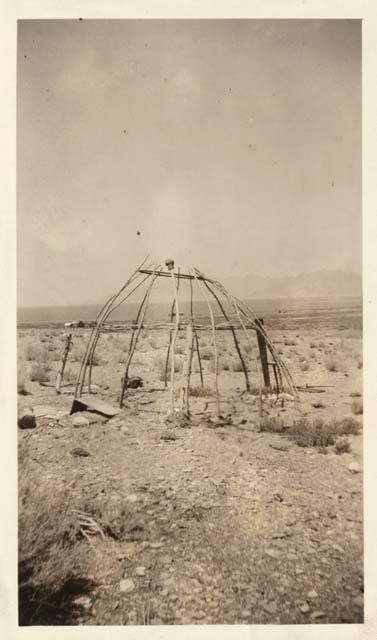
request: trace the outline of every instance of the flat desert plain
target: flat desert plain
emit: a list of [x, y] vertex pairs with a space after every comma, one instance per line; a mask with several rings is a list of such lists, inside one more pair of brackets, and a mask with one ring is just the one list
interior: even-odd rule
[[[168, 336], [164, 331], [143, 331], [129, 374], [143, 378], [143, 388], [127, 390], [124, 409], [110, 419], [90, 411], [70, 415], [74, 386], [90, 329], [74, 329], [60, 396], [53, 388], [65, 345], [64, 327], [18, 328], [18, 397], [20, 414], [34, 412], [36, 428], [19, 429], [19, 603], [21, 624], [145, 625], [150, 624], [270, 624], [359, 623], [363, 621], [362, 327], [361, 310], [350, 312], [340, 304], [336, 312], [283, 314], [265, 320], [266, 328], [298, 387], [300, 401], [297, 407], [288, 393], [279, 398], [264, 392], [262, 416], [255, 371], [258, 354], [239, 334], [254, 386], [251, 394], [244, 394], [244, 378], [229, 331], [218, 332], [223, 421], [215, 419], [212, 337], [209, 331], [199, 335], [205, 382], [201, 388], [198, 361], [194, 353], [191, 383], [191, 422], [173, 425], [166, 421], [170, 400], [169, 389], [164, 388], [164, 369]], [[93, 396], [117, 407], [130, 333], [113, 330], [100, 335], [93, 370]], [[185, 330], [177, 341], [176, 380], [178, 386], [185, 352]]]

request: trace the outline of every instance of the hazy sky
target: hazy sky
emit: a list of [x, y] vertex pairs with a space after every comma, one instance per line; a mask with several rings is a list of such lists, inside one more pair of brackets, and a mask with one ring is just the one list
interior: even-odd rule
[[245, 20], [148, 21], [134, 20], [43, 20], [18, 22], [18, 292], [20, 305], [69, 304], [101, 301], [125, 279], [147, 252], [157, 258], [174, 257], [178, 263], [192, 264], [215, 276], [254, 273], [264, 275], [289, 275], [321, 269], [342, 269], [361, 272], [361, 27], [359, 21]]

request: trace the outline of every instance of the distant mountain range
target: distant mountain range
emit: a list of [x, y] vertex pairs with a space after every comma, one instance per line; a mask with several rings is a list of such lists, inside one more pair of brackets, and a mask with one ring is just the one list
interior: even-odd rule
[[323, 270], [310, 273], [305, 273], [290, 277], [266, 277], [253, 274], [223, 278], [222, 283], [236, 297], [245, 298], [270, 298], [291, 297], [295, 298], [306, 297], [357, 297], [362, 296], [362, 278], [359, 274], [341, 271], [327, 271]]

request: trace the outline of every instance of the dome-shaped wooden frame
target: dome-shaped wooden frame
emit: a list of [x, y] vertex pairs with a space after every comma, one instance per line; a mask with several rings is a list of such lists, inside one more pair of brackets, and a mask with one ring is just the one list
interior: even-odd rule
[[[206, 329], [211, 331], [214, 364], [213, 375], [217, 414], [220, 415], [220, 395], [218, 383], [219, 354], [217, 343], [217, 330], [229, 330], [232, 335], [235, 351], [240, 362], [245, 382], [245, 392], [251, 389], [247, 356], [241, 349], [237, 331], [242, 331], [250, 345], [250, 331], [256, 332], [260, 358], [254, 358], [258, 375], [257, 383], [262, 400], [262, 389], [271, 388], [270, 373], [272, 369], [274, 378], [274, 391], [277, 397], [283, 391], [288, 391], [297, 402], [298, 394], [290, 372], [278, 353], [268, 335], [261, 319], [257, 318], [248, 305], [229, 293], [219, 282], [206, 276], [196, 268], [183, 270], [174, 268], [174, 261], [170, 259], [165, 261], [165, 268], [159, 264], [145, 266], [146, 260], [139, 266], [118, 291], [107, 300], [98, 314], [87, 343], [81, 364], [75, 390], [75, 399], [82, 397], [86, 376], [89, 394], [91, 390], [93, 358], [101, 332], [106, 330], [106, 322], [114, 311], [134, 294], [139, 287], [145, 285], [145, 292], [139, 307], [135, 321], [126, 326], [131, 334], [119, 398], [120, 407], [122, 407], [130, 378], [129, 371], [135, 351], [142, 329], [146, 328], [145, 320], [152, 289], [158, 278], [170, 278], [172, 283], [172, 299], [169, 323], [148, 324], [147, 329], [164, 329], [170, 332], [166, 357], [164, 382], [166, 387], [170, 384], [171, 411], [173, 415], [177, 408], [175, 367], [176, 347], [178, 331], [186, 327], [186, 357], [181, 380], [179, 399], [179, 409], [189, 414], [190, 380], [193, 352], [197, 353], [201, 383], [203, 387], [204, 379], [198, 340], [198, 331]], [[195, 317], [193, 309], [193, 284], [199, 290], [208, 310], [209, 325], [200, 324]], [[179, 285], [181, 280], [189, 280], [190, 290], [190, 311], [189, 318], [182, 319], [180, 312]], [[217, 323], [212, 304], [216, 305], [223, 320]], [[230, 304], [233, 311], [232, 315], [226, 311], [224, 302]], [[170, 360], [170, 380], [168, 380], [168, 370]]]

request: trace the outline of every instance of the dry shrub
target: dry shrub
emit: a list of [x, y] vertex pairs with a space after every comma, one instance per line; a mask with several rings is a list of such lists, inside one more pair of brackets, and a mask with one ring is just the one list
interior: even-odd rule
[[198, 385], [199, 386], [190, 386], [189, 391], [189, 395], [193, 397], [202, 397], [213, 396], [214, 392], [212, 388], [208, 386], [204, 386], [202, 387]]
[[351, 446], [349, 440], [345, 437], [339, 437], [336, 441], [334, 449], [335, 453], [339, 455], [343, 453], [347, 453], [351, 451]]
[[202, 360], [211, 360], [213, 354], [213, 350], [210, 348], [204, 348], [200, 350], [200, 355]]
[[312, 403], [312, 407], [318, 409], [325, 408], [326, 405], [320, 400], [318, 400]]
[[361, 400], [356, 400], [352, 402], [351, 406], [351, 410], [354, 415], [362, 415], [363, 413], [363, 401]]
[[31, 381], [42, 382], [47, 382], [49, 379], [48, 371], [49, 373], [50, 369], [46, 364], [40, 363], [33, 363], [31, 368], [30, 375], [30, 379]]
[[289, 432], [291, 437], [299, 447], [326, 447], [335, 444], [335, 435], [333, 426], [320, 419], [316, 419], [312, 422], [303, 417], [302, 419], [295, 421]]
[[362, 397], [362, 394], [360, 392], [356, 391], [355, 391], [349, 394], [350, 397], [354, 398], [358, 398]]
[[284, 340], [284, 345], [287, 346], [296, 346], [297, 344], [296, 340], [291, 338], [286, 337]]
[[300, 370], [304, 372], [309, 370], [309, 362], [305, 359], [304, 359], [299, 362], [299, 366]]
[[67, 618], [74, 617], [74, 612], [72, 599], [87, 588], [88, 584], [84, 577], [86, 569], [86, 553], [80, 553], [82, 544], [79, 524], [73, 508], [69, 490], [53, 491], [48, 483], [43, 484], [39, 477], [39, 470], [32, 467], [28, 457], [26, 447], [23, 443], [19, 456], [19, 468], [18, 555], [19, 621], [21, 625], [36, 624], [67, 624]]
[[287, 426], [284, 423], [280, 416], [275, 417], [266, 417], [262, 418], [259, 427], [259, 432], [281, 433], [287, 430]]
[[338, 372], [342, 369], [342, 364], [339, 358], [334, 354], [330, 354], [326, 356], [324, 361], [325, 367], [329, 372]]
[[334, 421], [336, 431], [338, 435], [358, 435], [361, 429], [361, 425], [359, 421], [351, 416], [338, 420]]
[[232, 364], [232, 371], [235, 372], [243, 372], [243, 367], [241, 362], [238, 358], [237, 360], [234, 360]]

